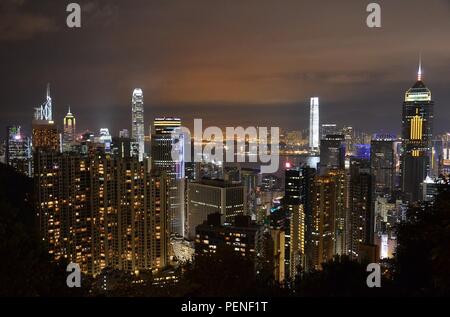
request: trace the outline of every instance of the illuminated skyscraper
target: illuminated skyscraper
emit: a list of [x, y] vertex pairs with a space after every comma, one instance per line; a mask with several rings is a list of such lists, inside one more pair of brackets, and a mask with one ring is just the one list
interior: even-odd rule
[[50, 95], [50, 84], [47, 84], [46, 97], [46, 99], [44, 103], [39, 107], [35, 108], [35, 115], [34, 119], [38, 121], [52, 121], [53, 119], [52, 99]]
[[439, 174], [448, 175], [450, 174], [450, 133], [447, 133], [442, 136], [442, 151], [440, 155], [439, 162]]
[[402, 138], [401, 181], [402, 189], [405, 195], [406, 200], [412, 202], [417, 201], [420, 197], [420, 185], [429, 174], [431, 165], [433, 122], [433, 109], [434, 105], [431, 92], [425, 85], [422, 80], [422, 68], [420, 63], [417, 81], [405, 94], [405, 100], [403, 104], [402, 123]]
[[312, 97], [310, 101], [310, 111], [309, 142], [310, 150], [313, 152], [317, 152], [319, 149], [319, 140], [320, 136], [319, 131], [319, 98], [317, 97]]
[[245, 203], [244, 186], [234, 184], [220, 180], [207, 180], [205, 179], [200, 182], [192, 182], [188, 183], [188, 235], [191, 240], [195, 237], [195, 231], [196, 227], [204, 222], [210, 214], [216, 213], [220, 213], [223, 222], [228, 223], [233, 223], [236, 216], [245, 215]]
[[105, 268], [117, 269], [133, 273], [144, 270], [162, 269], [167, 263], [168, 253], [167, 208], [164, 176], [149, 174], [149, 161], [139, 162], [137, 158], [122, 158], [104, 154], [84, 155], [73, 153], [62, 153], [39, 151], [34, 156], [35, 164], [34, 173], [36, 202], [35, 206], [40, 229], [41, 239], [54, 261], [64, 258], [79, 264], [83, 273], [96, 276]]
[[313, 225], [311, 238], [312, 242], [311, 251], [311, 257], [310, 261], [313, 269], [321, 269], [322, 263], [327, 262], [332, 259], [334, 255], [338, 254], [340, 255], [345, 254], [346, 238], [346, 209], [345, 180], [345, 172], [337, 170], [333, 170], [322, 176], [317, 176], [314, 181], [312, 195], [312, 209]]
[[174, 140], [172, 132], [181, 127], [181, 122], [180, 118], [164, 117], [162, 118], [156, 118], [153, 125], [151, 141], [151, 152], [152, 170], [158, 170], [166, 173], [169, 180], [169, 198], [170, 220], [170, 232], [183, 236], [185, 235], [185, 223], [184, 192], [185, 190], [184, 181], [184, 160], [174, 161], [172, 158], [172, 147]]
[[31, 177], [31, 144], [30, 139], [23, 134], [20, 126], [11, 126], [7, 128], [6, 151], [6, 164], [13, 166], [17, 170]]
[[69, 107], [68, 113], [67, 114], [64, 119], [64, 123], [63, 144], [63, 151], [66, 152], [71, 150], [71, 146], [76, 140], [76, 120]]
[[350, 183], [349, 190], [350, 224], [350, 235], [349, 239], [350, 253], [350, 257], [357, 258], [361, 256], [360, 251], [362, 245], [369, 245], [373, 243], [374, 239], [374, 218], [372, 207], [372, 177], [370, 173], [370, 163], [368, 160], [352, 158], [350, 161]]
[[35, 112], [34, 119], [32, 123], [32, 137], [33, 151], [40, 150], [51, 150], [56, 152], [60, 151], [60, 137], [58, 133], [57, 127], [55, 123], [52, 119], [52, 99], [50, 95], [50, 87], [48, 84], [46, 95], [46, 101], [39, 108], [35, 108]]
[[305, 250], [305, 217], [304, 206], [302, 202], [301, 183], [302, 174], [300, 169], [296, 168], [288, 168], [285, 172], [285, 187], [284, 206], [290, 220], [290, 230], [289, 234], [290, 238], [289, 253], [290, 260], [289, 275], [291, 278], [295, 278], [298, 267], [303, 266], [304, 264]]
[[328, 123], [326, 124], [322, 124], [321, 127], [321, 139], [325, 139], [327, 135], [334, 135], [339, 133], [337, 126], [337, 124], [333, 123]]
[[140, 161], [142, 161], [144, 157], [145, 147], [145, 142], [144, 144], [145, 139], [144, 120], [144, 102], [143, 91], [137, 87], [133, 92], [132, 99], [132, 137], [138, 145], [138, 149], [139, 153], [138, 156]]
[[170, 231], [169, 220], [170, 222], [169, 213], [169, 208], [168, 204], [170, 180], [168, 178], [165, 172], [156, 171], [152, 171], [150, 178], [150, 184], [149, 188], [150, 192], [150, 207], [153, 224], [152, 229], [152, 249], [151, 251], [154, 268], [161, 269], [165, 268], [168, 264], [169, 258], [169, 239]]
[[119, 132], [119, 137], [122, 138], [129, 138], [129, 131], [126, 129], [124, 129]]
[[394, 138], [387, 136], [385, 137], [379, 136], [371, 141], [371, 146], [370, 163], [371, 173], [373, 176], [374, 186], [373, 190], [375, 194], [390, 194], [394, 190], [395, 180], [395, 166], [394, 143]]
[[331, 169], [344, 169], [345, 165], [345, 142], [344, 135], [328, 135], [320, 141], [320, 174], [324, 175]]

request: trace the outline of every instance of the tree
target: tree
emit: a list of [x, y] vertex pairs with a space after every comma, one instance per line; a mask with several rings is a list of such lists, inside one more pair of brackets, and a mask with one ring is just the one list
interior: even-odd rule
[[67, 272], [66, 273], [67, 262], [53, 263], [49, 255], [45, 250], [40, 241], [36, 225], [32, 202], [32, 180], [14, 171], [11, 167], [0, 164], [0, 253], [2, 260], [0, 264], [0, 296], [77, 296], [85, 294], [85, 289], [68, 288], [66, 284]]
[[407, 220], [399, 225], [398, 230], [398, 244], [394, 266], [394, 278], [398, 288], [405, 294], [414, 296], [423, 295], [450, 295], [450, 247], [450, 186], [448, 178], [442, 178], [442, 184], [439, 185], [439, 192], [434, 202], [417, 204], [410, 207], [407, 213]]

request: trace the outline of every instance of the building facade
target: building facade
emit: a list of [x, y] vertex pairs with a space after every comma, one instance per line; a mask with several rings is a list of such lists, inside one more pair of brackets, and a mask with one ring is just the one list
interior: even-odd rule
[[419, 200], [420, 196], [420, 185], [430, 173], [431, 166], [432, 146], [433, 120], [434, 115], [433, 113], [434, 103], [432, 99], [431, 91], [427, 88], [422, 80], [421, 65], [419, 69], [417, 82], [405, 94], [405, 100], [403, 104], [402, 119], [402, 137], [401, 172], [401, 185], [407, 201], [414, 202]]
[[144, 157], [145, 149], [145, 139], [144, 116], [144, 98], [142, 89], [137, 88], [133, 90], [132, 99], [132, 136], [133, 140], [137, 143], [138, 149], [138, 155], [139, 161], [143, 161]]

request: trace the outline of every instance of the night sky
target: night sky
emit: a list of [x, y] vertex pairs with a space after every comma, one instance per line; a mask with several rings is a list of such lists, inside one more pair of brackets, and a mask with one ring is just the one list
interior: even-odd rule
[[423, 58], [424, 81], [432, 91], [435, 102], [435, 132], [450, 131], [450, 0], [400, 0], [378, 1], [382, 7], [382, 28], [370, 30], [366, 25], [366, 5], [373, 1], [231, 0], [121, 0], [79, 1], [82, 11], [82, 29], [69, 29], [66, 25], [66, 5], [73, 1], [51, 0], [0, 0], [0, 132], [8, 124], [22, 124], [29, 131], [34, 108], [44, 101], [46, 83], [51, 82], [55, 119], [60, 125], [69, 105], [78, 121], [78, 130], [108, 128], [116, 135], [119, 129], [131, 127], [131, 93], [135, 86], [144, 89], [146, 132], [154, 116], [180, 116], [190, 127], [194, 118], [203, 118], [209, 126], [265, 125], [300, 130], [308, 127], [309, 97], [316, 95], [321, 98], [321, 123], [331, 122], [349, 125], [372, 132], [399, 133], [401, 124], [401, 110], [404, 93], [415, 82], [420, 52]]

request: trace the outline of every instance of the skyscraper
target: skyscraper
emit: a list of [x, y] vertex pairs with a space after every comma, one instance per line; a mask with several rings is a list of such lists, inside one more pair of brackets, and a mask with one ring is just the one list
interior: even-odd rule
[[417, 201], [420, 196], [420, 185], [429, 174], [431, 165], [433, 122], [433, 109], [434, 105], [431, 92], [425, 85], [422, 80], [422, 68], [420, 63], [416, 84], [406, 92], [402, 115], [402, 138], [401, 181], [402, 189], [405, 195], [405, 199], [411, 202]]
[[38, 121], [51, 121], [53, 120], [53, 116], [52, 99], [50, 95], [50, 84], [47, 84], [46, 97], [46, 99], [44, 103], [39, 107], [35, 108], [35, 114], [34, 119]]
[[289, 254], [290, 260], [289, 275], [291, 278], [295, 278], [298, 267], [304, 266], [305, 250], [305, 217], [304, 206], [302, 202], [302, 185], [301, 181], [302, 175], [300, 168], [288, 168], [285, 172], [285, 194], [283, 202], [286, 211], [290, 220], [289, 236], [290, 236]]
[[339, 133], [337, 126], [337, 124], [333, 123], [328, 123], [326, 124], [322, 124], [321, 127], [321, 139], [325, 139], [327, 135], [334, 135]]
[[169, 199], [170, 221], [170, 231], [184, 237], [185, 231], [184, 186], [184, 160], [174, 161], [172, 158], [172, 147], [174, 140], [172, 134], [173, 131], [181, 126], [181, 121], [179, 118], [167, 117], [156, 118], [153, 125], [151, 141], [151, 153], [152, 169], [161, 171], [166, 173], [169, 180]]
[[6, 151], [6, 164], [7, 164], [13, 167], [17, 170], [31, 177], [31, 144], [30, 139], [23, 134], [21, 130], [21, 126], [11, 126], [7, 128]]
[[245, 203], [244, 186], [234, 184], [220, 180], [207, 180], [205, 179], [200, 182], [192, 182], [188, 183], [188, 188], [187, 192], [188, 198], [188, 235], [191, 240], [195, 235], [195, 228], [206, 220], [209, 214], [220, 213], [223, 222], [228, 223], [233, 223], [236, 216], [245, 215]]
[[60, 138], [58, 132], [57, 127], [55, 123], [52, 119], [52, 99], [50, 95], [50, 86], [48, 83], [47, 88], [46, 97], [46, 101], [39, 107], [35, 109], [35, 113], [34, 118], [32, 124], [32, 137], [33, 151], [38, 150], [51, 150], [56, 152], [60, 151]]
[[129, 138], [129, 133], [128, 129], [124, 129], [120, 131], [119, 132], [119, 137], [122, 138]]
[[332, 259], [335, 254], [345, 254], [346, 238], [345, 205], [345, 172], [337, 170], [333, 170], [322, 176], [317, 176], [314, 181], [312, 206], [313, 216], [312, 243], [311, 257], [310, 261], [313, 269], [321, 269], [322, 263], [327, 262]]
[[320, 139], [319, 132], [319, 98], [317, 97], [312, 97], [310, 101], [310, 111], [309, 142], [309, 146], [311, 151], [316, 153], [319, 149], [319, 137]]
[[439, 164], [439, 174], [445, 175], [449, 175], [450, 173], [450, 133], [447, 133], [442, 136], [442, 151], [440, 155]]
[[75, 153], [59, 153], [52, 151], [37, 151], [34, 157], [35, 163], [34, 173], [36, 202], [35, 206], [40, 229], [41, 239], [54, 260], [65, 258], [79, 264], [83, 273], [96, 276], [106, 267], [135, 273], [142, 270], [161, 269], [166, 266], [168, 257], [168, 244], [166, 190], [164, 176], [149, 173], [148, 161], [139, 162], [137, 158], [122, 158], [98, 153], [94, 155], [82, 155]]
[[169, 255], [169, 238], [170, 232], [169, 221], [170, 221], [168, 204], [170, 180], [168, 178], [165, 172], [156, 171], [152, 171], [150, 177], [150, 193], [151, 215], [154, 222], [152, 236], [152, 249], [153, 267], [160, 269], [164, 268], [168, 265]]
[[327, 135], [326, 138], [320, 141], [320, 174], [324, 175], [331, 169], [344, 169], [345, 165], [345, 142], [344, 135]]
[[64, 123], [63, 144], [63, 151], [66, 152], [71, 150], [71, 146], [76, 140], [76, 120], [69, 107], [67, 115], [64, 118]]
[[395, 184], [394, 180], [395, 176], [395, 166], [394, 143], [393, 137], [385, 136], [378, 136], [371, 141], [370, 167], [374, 180], [374, 193], [379, 195], [386, 194], [390, 194], [394, 190]]
[[373, 243], [374, 239], [374, 218], [372, 206], [372, 177], [370, 173], [370, 165], [369, 161], [362, 159], [350, 158], [350, 182], [349, 195], [350, 217], [350, 235], [349, 239], [350, 249], [350, 256], [356, 258], [360, 257], [360, 250], [362, 245], [369, 245]]
[[144, 119], [144, 102], [143, 93], [142, 89], [137, 88], [133, 90], [132, 101], [132, 137], [135, 142], [137, 142], [139, 151], [138, 158], [139, 156], [139, 161], [142, 161], [144, 157], [145, 147], [144, 138], [145, 140]]

